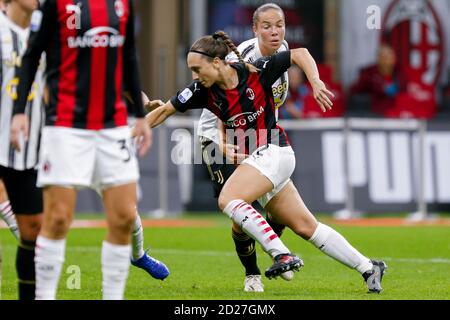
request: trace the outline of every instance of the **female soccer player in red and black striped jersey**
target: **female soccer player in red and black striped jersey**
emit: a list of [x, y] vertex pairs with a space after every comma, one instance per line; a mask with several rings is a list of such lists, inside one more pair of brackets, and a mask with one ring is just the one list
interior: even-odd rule
[[[245, 155], [237, 155], [235, 145], [224, 143], [218, 138], [223, 137], [218, 128], [223, 126], [217, 116], [207, 109], [203, 109], [198, 124], [197, 131], [200, 141], [204, 163], [207, 167], [214, 190], [214, 196], [217, 197], [225, 183], [232, 174], [240, 161], [235, 162], [233, 158], [245, 159]], [[283, 10], [277, 4], [267, 3], [258, 7], [253, 14], [253, 29], [255, 37], [240, 44], [237, 49], [245, 62], [253, 62], [262, 57], [289, 50], [289, 46], [285, 38], [285, 16]], [[257, 263], [255, 240], [243, 233], [239, 227], [233, 224], [232, 229], [232, 238], [234, 242], [237, 255], [245, 269], [244, 291], [251, 292], [251, 291], [260, 292], [264, 291], [260, 270]], [[282, 106], [286, 98], [289, 85], [288, 73], [286, 71], [272, 86], [275, 105], [275, 114], [277, 118], [278, 108]], [[282, 236], [285, 226], [275, 223], [270, 217], [270, 213], [267, 213], [266, 220], [278, 236]], [[292, 271], [280, 274], [284, 280], [292, 280], [294, 275]], [[226, 57], [226, 61], [238, 61], [236, 55], [232, 52]], [[261, 199], [261, 203], [257, 202], [252, 204], [256, 209], [267, 203], [266, 199]]]
[[259, 59], [252, 65], [245, 64], [240, 57], [240, 63], [230, 64], [223, 60], [232, 49], [239, 58], [239, 52], [226, 34], [221, 31], [211, 36], [206, 36], [196, 41], [191, 48], [187, 58], [188, 67], [199, 77], [190, 86], [181, 91], [166, 104], [147, 115], [147, 122], [152, 127], [157, 126], [177, 111], [183, 112], [190, 109], [202, 107], [207, 108], [220, 118], [227, 129], [227, 133], [245, 154], [249, 155], [235, 171], [225, 184], [219, 196], [218, 206], [244, 231], [261, 244], [262, 248], [274, 258], [274, 264], [266, 270], [265, 275], [269, 278], [276, 277], [288, 270], [297, 270], [303, 265], [302, 261], [285, 246], [264, 219], [250, 204], [260, 197], [270, 195], [266, 208], [276, 221], [291, 228], [296, 234], [309, 241], [328, 255], [350, 267], [358, 270], [363, 276], [370, 291], [381, 292], [381, 279], [386, 267], [383, 261], [370, 261], [349, 244], [341, 235], [331, 228], [317, 221], [305, 205], [290, 178], [295, 168], [295, 156], [285, 132], [276, 122], [272, 84], [294, 63], [304, 70], [312, 86], [315, 98], [323, 112], [332, 108], [331, 99], [333, 95], [320, 79], [316, 64], [306, 49], [295, 49]]
[[150, 147], [150, 130], [145, 124], [135, 47], [132, 0], [45, 0], [33, 16], [29, 46], [24, 56], [19, 74], [18, 97], [14, 106], [14, 115], [11, 131], [13, 144], [18, 148], [21, 133], [27, 138], [27, 118], [24, 111], [26, 101], [41, 53], [46, 52], [47, 62], [46, 77], [49, 95], [46, 110], [46, 124], [42, 134], [40, 166], [38, 184], [44, 188], [44, 222], [37, 242], [36, 259], [36, 299], [55, 299], [57, 286], [64, 258], [65, 240], [74, 213], [77, 187], [95, 187], [101, 190], [108, 223], [108, 233], [102, 247], [103, 299], [122, 299], [129, 267], [131, 231], [135, 220], [136, 184], [139, 177], [137, 160], [132, 150], [127, 118], [128, 114], [122, 88], [128, 88], [134, 110], [139, 154], [144, 155]]

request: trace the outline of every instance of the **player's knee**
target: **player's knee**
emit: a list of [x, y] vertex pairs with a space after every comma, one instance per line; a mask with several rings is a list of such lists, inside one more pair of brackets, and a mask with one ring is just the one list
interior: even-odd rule
[[221, 192], [218, 198], [218, 207], [219, 207], [221, 211], [225, 211], [224, 210], [229, 203], [230, 203], [232, 199], [231, 199], [224, 194], [222, 193]]
[[128, 233], [129, 232], [133, 229], [136, 218], [136, 214], [133, 210], [129, 210], [123, 209], [125, 210], [120, 210], [115, 212], [110, 220], [111, 223], [110, 223], [113, 228], [122, 232]]
[[61, 235], [66, 233], [69, 227], [70, 222], [66, 215], [60, 214], [54, 214], [48, 223], [48, 227], [50, 230], [52, 235]]
[[315, 221], [305, 221], [296, 224], [292, 227], [292, 231], [301, 237], [306, 240], [310, 239], [314, 233], [317, 227], [317, 222]]
[[41, 222], [42, 221], [38, 220], [27, 221], [26, 225], [22, 225], [20, 228], [20, 232], [21, 236], [24, 239], [28, 241], [35, 241], [40, 231], [41, 227]]

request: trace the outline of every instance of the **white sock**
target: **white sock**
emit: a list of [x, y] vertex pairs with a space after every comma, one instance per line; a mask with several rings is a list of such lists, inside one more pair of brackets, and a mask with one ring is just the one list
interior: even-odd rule
[[36, 281], [36, 300], [56, 300], [56, 293], [61, 272], [64, 261], [66, 241], [65, 239], [61, 240], [52, 240], [39, 235], [36, 240], [35, 259]]
[[362, 274], [367, 271], [372, 269], [373, 266], [370, 260], [358, 251], [341, 235], [336, 231], [330, 227], [321, 223], [319, 223], [313, 235], [309, 241], [326, 254], [331, 257], [349, 267], [356, 270]]
[[18, 240], [20, 240], [20, 235], [15, 215], [14, 214], [9, 200], [0, 203], [0, 214], [1, 218], [5, 221], [8, 226], [10, 230], [17, 239]]
[[266, 221], [251, 205], [242, 200], [233, 200], [225, 207], [224, 212], [250, 236], [259, 243], [265, 251], [273, 257], [282, 253], [290, 253], [289, 249], [286, 247]]
[[132, 234], [132, 256], [133, 260], [137, 260], [143, 256], [145, 252], [144, 251], [143, 247], [144, 241], [144, 237], [142, 224], [141, 219], [137, 211], [136, 214], [136, 218], [133, 231]]
[[125, 287], [129, 269], [129, 259], [131, 252], [131, 245], [116, 245], [103, 240], [101, 260], [103, 280], [102, 284], [103, 288], [103, 300], [122, 300], [124, 296]]

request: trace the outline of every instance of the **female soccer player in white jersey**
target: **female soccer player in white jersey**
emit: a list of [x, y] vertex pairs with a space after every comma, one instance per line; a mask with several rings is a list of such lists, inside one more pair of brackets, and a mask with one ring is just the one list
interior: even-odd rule
[[[236, 168], [233, 159], [239, 156], [235, 150], [235, 145], [220, 142], [222, 136], [218, 129], [221, 125], [220, 120], [209, 109], [204, 109], [199, 120], [197, 134], [199, 136], [204, 163], [208, 168], [215, 197], [218, 197], [223, 186]], [[262, 57], [289, 50], [289, 46], [285, 38], [285, 18], [283, 10], [277, 5], [273, 3], [268, 3], [257, 8], [253, 14], [253, 30], [255, 37], [240, 44], [237, 48], [245, 62], [251, 63]], [[261, 292], [265, 290], [261, 279], [261, 273], [257, 263], [255, 240], [241, 231], [239, 227], [233, 224], [232, 229], [232, 237], [235, 244], [236, 253], [245, 269], [244, 291], [251, 292]], [[272, 85], [277, 118], [279, 109], [285, 101], [289, 85], [287, 71]], [[275, 223], [271, 218], [269, 213], [265, 219], [279, 237], [286, 226]], [[292, 280], [294, 272], [288, 271], [280, 276], [286, 280]], [[231, 61], [237, 60], [236, 54], [232, 53], [226, 59]], [[223, 158], [217, 154], [219, 150], [224, 154]], [[240, 155], [240, 160], [245, 157]]]
[[21, 151], [17, 152], [10, 144], [10, 126], [13, 114], [13, 103], [17, 81], [15, 77], [16, 69], [20, 66], [22, 54], [26, 48], [28, 37], [28, 29], [33, 11], [37, 8], [38, 0], [12, 0], [6, 2], [6, 17], [0, 12], [1, 60], [2, 58], [0, 117], [0, 176], [3, 180], [10, 200], [10, 209], [15, 212], [20, 235], [19, 243], [16, 256], [16, 268], [18, 279], [18, 294], [20, 300], [32, 300], [35, 296], [35, 267], [34, 263], [35, 245], [42, 221], [42, 213], [43, 209], [41, 189], [36, 187], [37, 172], [35, 168], [38, 161], [39, 139], [42, 125], [44, 112], [42, 104], [43, 85], [43, 60], [34, 80], [33, 90], [28, 97], [26, 112], [30, 119], [30, 132], [28, 141], [24, 144]]
[[[380, 292], [382, 279], [386, 266], [384, 262], [371, 260], [360, 253], [353, 247], [335, 230], [317, 221], [305, 205], [290, 178], [295, 168], [295, 155], [290, 145], [286, 134], [276, 121], [272, 85], [293, 64], [298, 65], [305, 73], [312, 86], [315, 98], [324, 113], [333, 106], [330, 99], [333, 95], [320, 79], [315, 61], [306, 49], [294, 49], [257, 60], [253, 65], [245, 64], [235, 46], [224, 32], [217, 32], [212, 36], [202, 37], [193, 44], [187, 57], [187, 65], [197, 76], [198, 80], [179, 92], [166, 104], [156, 109], [146, 116], [147, 122], [152, 128], [163, 122], [177, 111], [183, 112], [190, 109], [207, 108], [214, 113], [235, 136], [242, 151], [250, 155], [237, 168], [225, 184], [219, 196], [218, 203], [221, 210], [226, 214], [247, 234], [256, 240], [274, 259], [274, 264], [265, 271], [266, 277], [273, 278], [288, 270], [298, 270], [304, 263], [286, 247], [266, 221], [250, 204], [264, 196], [267, 209], [275, 221], [287, 226], [297, 234], [331, 257], [362, 274], [370, 292]], [[231, 51], [235, 52], [241, 62], [230, 64], [224, 60]]]

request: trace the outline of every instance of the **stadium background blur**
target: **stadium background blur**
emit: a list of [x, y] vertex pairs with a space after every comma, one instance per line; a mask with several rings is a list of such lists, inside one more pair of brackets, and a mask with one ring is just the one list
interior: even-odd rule
[[[131, 269], [126, 294], [127, 299], [167, 300], [172, 299], [272, 299], [276, 300], [365, 299], [450, 299], [448, 282], [450, 189], [450, 24], [450, 1], [443, 0], [272, 0], [285, 10], [287, 23], [287, 39], [292, 47], [301, 46], [308, 48], [319, 64], [321, 76], [339, 97], [332, 117], [322, 117], [315, 105], [305, 100], [303, 118], [282, 120], [297, 156], [297, 166], [292, 178], [310, 209], [345, 235], [363, 251], [387, 261], [390, 270], [384, 281], [385, 293], [376, 296], [364, 295], [363, 283], [352, 273], [303, 242], [299, 242], [288, 229], [283, 240], [308, 263], [293, 282], [265, 281], [265, 294], [253, 297], [242, 291], [242, 271], [229, 238], [229, 220], [218, 211], [207, 171], [201, 164], [201, 152], [195, 134], [198, 111], [179, 115], [153, 131], [154, 143], [150, 154], [140, 160], [141, 176], [139, 210], [142, 218], [176, 218], [144, 220], [146, 245], [171, 268], [171, 276], [164, 283], [148, 280], [138, 269]], [[251, 0], [136, 0], [137, 32], [143, 90], [153, 99], [168, 100], [170, 95], [191, 81], [185, 61], [190, 44], [199, 37], [219, 29], [226, 30], [237, 44], [251, 36], [251, 14], [256, 7], [269, 1]], [[79, 194], [73, 230], [68, 239], [68, 253], [58, 295], [59, 299], [101, 299], [101, 272], [98, 260], [100, 252], [99, 244], [104, 235], [103, 209], [96, 193], [85, 189]], [[403, 66], [404, 73], [411, 76], [412, 85], [404, 84], [403, 93], [389, 115], [376, 115], [371, 110], [370, 93], [349, 96], [349, 89], [366, 67], [376, 63], [377, 51], [381, 43], [389, 40]], [[0, 299], [16, 299], [16, 278], [14, 269], [15, 241], [7, 229], [0, 228], [2, 258]], [[401, 220], [391, 218], [344, 221], [332, 219], [362, 216], [371, 217], [399, 216]], [[272, 262], [258, 248], [262, 265], [267, 266]], [[411, 91], [420, 93], [419, 97], [407, 95]], [[436, 212], [444, 219], [435, 219]]]

